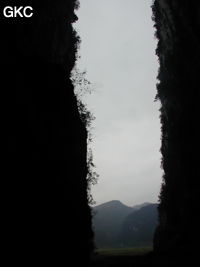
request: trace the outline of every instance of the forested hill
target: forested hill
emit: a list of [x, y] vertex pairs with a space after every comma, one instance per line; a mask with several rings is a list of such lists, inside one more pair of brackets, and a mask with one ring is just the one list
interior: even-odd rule
[[95, 233], [95, 243], [97, 248], [120, 247], [141, 246], [152, 245], [153, 236], [157, 222], [157, 204], [145, 203], [131, 207], [125, 205], [119, 201], [115, 200], [116, 201], [110, 201], [93, 208], [94, 217], [93, 215], [93, 225]]

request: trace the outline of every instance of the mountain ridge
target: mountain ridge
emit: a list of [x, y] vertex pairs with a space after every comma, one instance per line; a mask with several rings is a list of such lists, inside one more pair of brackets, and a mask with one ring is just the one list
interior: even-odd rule
[[93, 226], [95, 234], [95, 243], [98, 248], [112, 247], [135, 246], [144, 244], [147, 245], [151, 245], [153, 239], [153, 235], [156, 225], [155, 221], [157, 216], [157, 204], [153, 203], [145, 202], [141, 204], [133, 206], [134, 207], [127, 206], [118, 200], [112, 200], [93, 207], [94, 214], [93, 219]]
[[110, 200], [112, 201], [108, 201], [100, 204], [93, 207], [93, 209], [98, 208], [104, 207], [107, 206], [115, 206], [119, 205], [128, 207], [132, 208], [132, 207], [127, 205], [123, 203], [119, 200]]

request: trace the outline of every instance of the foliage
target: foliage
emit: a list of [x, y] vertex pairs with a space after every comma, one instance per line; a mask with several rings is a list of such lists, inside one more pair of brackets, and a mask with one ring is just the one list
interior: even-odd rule
[[88, 198], [89, 204], [94, 205], [95, 203], [95, 202], [91, 193], [91, 186], [96, 184], [98, 179], [99, 175], [95, 170], [96, 167], [94, 163], [92, 149], [90, 148], [88, 148], [87, 161], [88, 175], [87, 173], [88, 190]]
[[78, 100], [80, 101], [81, 98], [86, 94], [91, 94], [92, 90], [91, 89], [91, 82], [86, 79], [86, 71], [81, 71], [76, 67], [75, 67], [72, 72], [71, 79], [73, 83], [75, 86], [75, 92]]
[[97, 172], [95, 170], [96, 167], [94, 163], [92, 150], [90, 146], [90, 145], [92, 141], [92, 123], [95, 118], [95, 117], [88, 109], [86, 104], [82, 100], [84, 95], [87, 94], [91, 94], [92, 90], [91, 89], [91, 82], [88, 81], [86, 77], [86, 71], [82, 71], [82, 73], [76, 66], [72, 71], [71, 75], [71, 79], [73, 84], [74, 84], [75, 90], [75, 94], [77, 99], [77, 103], [81, 121], [82, 121], [85, 126], [87, 130], [88, 135], [87, 154], [87, 180], [88, 200], [89, 204], [94, 205], [95, 203], [91, 193], [91, 187], [96, 184], [99, 176]]
[[75, 2], [75, 10], [79, 9], [80, 7], [80, 2], [81, 1], [77, 0]]

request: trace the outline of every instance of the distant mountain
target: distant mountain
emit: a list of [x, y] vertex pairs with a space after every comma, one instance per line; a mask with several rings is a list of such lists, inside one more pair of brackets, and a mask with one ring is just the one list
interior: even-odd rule
[[134, 210], [138, 210], [142, 208], [151, 204], [153, 203], [148, 202], [144, 202], [144, 203], [133, 206]]
[[126, 217], [133, 212], [134, 209], [125, 205], [119, 201], [115, 200], [113, 201], [107, 202], [93, 208], [94, 213], [93, 222], [94, 229], [95, 233], [95, 242], [98, 248], [99, 247], [114, 247], [118, 244], [120, 231], [123, 223]]
[[153, 237], [157, 223], [158, 214], [157, 209], [157, 204], [149, 204], [142, 207], [138, 210], [133, 212], [126, 217], [124, 221], [121, 229], [121, 233], [120, 235], [123, 246], [147, 246], [152, 245]]
[[157, 204], [145, 203], [133, 207], [129, 207], [117, 200], [114, 200], [97, 206], [93, 208], [93, 224], [95, 235], [95, 243], [98, 248], [112, 247], [135, 246], [144, 244], [149, 245], [152, 241], [153, 237], [153, 233], [155, 229], [157, 217]]

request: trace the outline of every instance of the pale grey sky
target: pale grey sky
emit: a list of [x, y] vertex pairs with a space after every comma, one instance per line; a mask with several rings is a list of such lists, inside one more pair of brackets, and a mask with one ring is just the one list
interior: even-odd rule
[[78, 31], [82, 40], [80, 52], [81, 58], [78, 63], [78, 69], [87, 71], [87, 79], [93, 84], [94, 90], [93, 94], [85, 96], [85, 101], [96, 118], [94, 125], [92, 147], [96, 166], [100, 177], [97, 185], [93, 187], [92, 192], [97, 205], [110, 200], [119, 200], [128, 205], [133, 205], [147, 201], [156, 202], [159, 194], [162, 174], [160, 167], [160, 140], [159, 103], [154, 102], [156, 91], [156, 79], [158, 67], [158, 61], [155, 55], [156, 41], [154, 37], [153, 23], [151, 19], [151, 0], [81, 0], [81, 7], [77, 13], [79, 20], [74, 26]]

